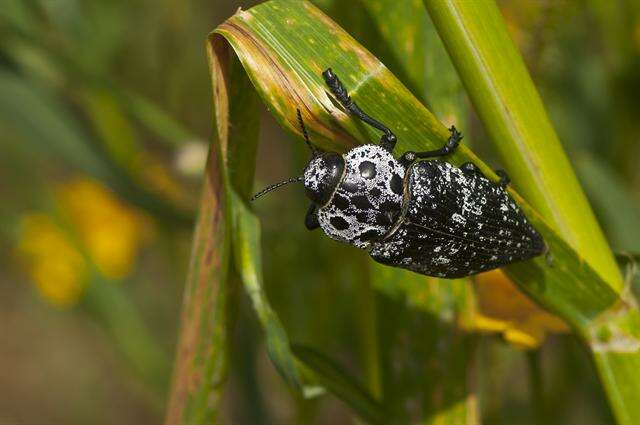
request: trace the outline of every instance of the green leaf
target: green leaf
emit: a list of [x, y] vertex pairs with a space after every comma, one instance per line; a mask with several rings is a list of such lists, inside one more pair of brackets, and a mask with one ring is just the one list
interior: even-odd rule
[[234, 256], [236, 263], [236, 268], [242, 279], [246, 290], [252, 301], [259, 320], [265, 331], [267, 347], [270, 358], [287, 381], [294, 389], [302, 390], [301, 378], [295, 364], [295, 360], [290, 348], [287, 335], [277, 315], [270, 306], [263, 287], [260, 240], [260, 225], [254, 214], [250, 212], [239, 197], [232, 190], [229, 194], [231, 201], [230, 206], [234, 215], [233, 220], [234, 230], [233, 234]]
[[88, 137], [67, 108], [49, 91], [10, 72], [0, 70], [0, 114], [3, 124], [9, 127], [22, 136], [23, 140], [32, 144], [32, 151], [46, 155], [55, 155], [74, 167], [104, 180], [109, 180], [113, 176], [101, 159], [89, 146]]
[[622, 280], [610, 250], [552, 126], [519, 52], [510, 38], [498, 8], [493, 1], [466, 2], [425, 0], [425, 4], [440, 34], [480, 118], [490, 136], [494, 147], [508, 171], [516, 188], [540, 213], [552, 227], [562, 235], [589, 263], [612, 288], [621, 289]]
[[188, 274], [184, 291], [181, 321], [171, 389], [165, 421], [172, 424], [213, 422], [218, 416], [220, 400], [227, 374], [232, 302], [229, 274], [230, 248], [229, 225], [223, 216], [226, 200], [221, 176], [217, 164], [219, 157], [215, 143], [208, 160], [194, 236]]
[[[571, 324], [591, 350], [616, 417], [620, 423], [633, 423], [640, 413], [640, 380], [630, 371], [637, 370], [640, 360], [640, 314], [636, 304], [625, 288], [618, 267], [558, 139], [519, 53], [511, 39], [496, 4], [491, 1], [466, 2], [425, 0], [426, 5], [474, 105], [496, 148], [519, 190], [541, 214], [548, 225], [543, 226], [540, 219], [534, 218], [534, 225], [541, 230], [554, 260], [553, 266], [545, 265], [541, 259], [508, 267], [507, 271], [520, 287], [536, 301], [559, 315]], [[530, 207], [522, 205], [525, 212], [531, 217]]]
[[[183, 314], [173, 382], [166, 422], [171, 423], [204, 423], [219, 419], [220, 408], [219, 404], [227, 373], [230, 328], [232, 313], [236, 307], [230, 286], [232, 282], [228, 267], [235, 267], [253, 304], [260, 322], [265, 329], [269, 354], [278, 369], [293, 387], [302, 389], [301, 380], [292, 355], [286, 333], [277, 316], [270, 306], [263, 289], [258, 222], [242, 200], [247, 199], [253, 179], [259, 124], [256, 97], [247, 78], [229, 52], [223, 40], [212, 37], [207, 46], [213, 91], [214, 112], [213, 117], [214, 133], [205, 174], [204, 186], [184, 298]], [[230, 264], [232, 257], [236, 264]]]
[[577, 171], [586, 191], [611, 239], [612, 248], [616, 251], [640, 252], [640, 204], [632, 192], [625, 187], [625, 182], [609, 167], [604, 163], [584, 153], [576, 161]]
[[393, 422], [388, 418], [383, 406], [379, 403], [359, 385], [355, 383], [353, 378], [349, 377], [345, 371], [333, 361], [321, 353], [308, 347], [296, 345], [292, 347], [295, 355], [302, 364], [303, 369], [307, 374], [311, 374], [314, 380], [323, 385], [355, 411], [360, 416], [369, 423], [378, 424], [383, 424]]
[[[216, 100], [218, 118], [216, 122], [221, 135], [228, 130], [228, 141], [226, 147], [227, 158], [221, 162], [227, 199], [227, 217], [233, 225], [232, 242], [236, 270], [242, 281], [246, 291], [251, 299], [259, 320], [265, 332], [268, 353], [275, 366], [285, 379], [294, 389], [302, 390], [302, 382], [289, 346], [289, 341], [285, 330], [277, 315], [270, 305], [264, 290], [260, 240], [260, 228], [258, 220], [245, 204], [250, 194], [253, 182], [259, 125], [257, 96], [250, 88], [250, 83], [237, 60], [233, 59], [229, 66], [228, 99], [223, 101], [222, 96]], [[221, 70], [215, 64], [223, 63], [228, 52], [223, 45], [223, 41], [220, 37], [210, 40], [210, 55], [212, 79], [224, 85], [224, 75], [215, 74]], [[219, 114], [225, 110], [220, 107], [228, 100], [228, 116]], [[220, 150], [226, 149], [221, 142]]]
[[139, 137], [134, 127], [128, 118], [123, 112], [116, 98], [109, 90], [84, 90], [79, 92], [79, 100], [99, 139], [112, 160], [131, 173], [136, 170], [135, 164], [139, 158], [142, 148]]
[[160, 140], [164, 141], [169, 145], [175, 148], [181, 146], [188, 141], [198, 140], [198, 137], [186, 128], [172, 116], [160, 108], [154, 103], [148, 99], [136, 93], [127, 91], [121, 93], [123, 107], [135, 118], [156, 135]]
[[399, 72], [398, 76], [407, 75], [408, 82], [400, 77], [404, 84], [417, 89], [416, 97], [425, 103], [436, 116], [448, 126], [454, 124], [465, 133], [468, 112], [462, 85], [421, 0], [411, 0], [400, 2], [389, 0], [367, 0], [362, 2], [363, 6], [369, 13], [378, 28], [389, 55], [379, 57], [394, 73]]

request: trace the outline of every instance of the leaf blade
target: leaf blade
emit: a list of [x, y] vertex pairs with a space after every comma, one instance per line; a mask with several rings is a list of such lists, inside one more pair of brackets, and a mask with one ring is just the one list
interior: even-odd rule
[[561, 235], [585, 258], [607, 283], [618, 290], [622, 287], [622, 279], [604, 237], [553, 128], [522, 59], [507, 32], [496, 4], [492, 1], [480, 2], [433, 1], [425, 0], [425, 4], [444, 42], [496, 150], [507, 167], [513, 182], [520, 192]]
[[[563, 261], [557, 263], [555, 273], [539, 273], [523, 264], [507, 267], [507, 271], [523, 290], [539, 303], [558, 314], [571, 324], [591, 351], [616, 417], [622, 423], [631, 423], [640, 412], [640, 385], [630, 372], [640, 361], [639, 309], [627, 292], [614, 258], [557, 137], [517, 48], [511, 40], [496, 4], [492, 1], [474, 2], [424, 0], [426, 5], [473, 102], [499, 153], [510, 172], [516, 185], [547, 221], [565, 239], [566, 243], [554, 232], [542, 231], [552, 255], [557, 256], [562, 251]], [[544, 267], [539, 260], [529, 263]], [[577, 251], [570, 256], [571, 246]]]

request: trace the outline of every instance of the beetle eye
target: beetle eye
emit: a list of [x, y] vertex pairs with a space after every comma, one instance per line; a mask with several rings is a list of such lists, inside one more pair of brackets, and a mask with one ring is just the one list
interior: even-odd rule
[[326, 153], [319, 156], [313, 157], [308, 164], [304, 173], [304, 181], [307, 197], [313, 202], [318, 205], [324, 205], [329, 201], [342, 176], [344, 168], [344, 160], [341, 155], [334, 153]]

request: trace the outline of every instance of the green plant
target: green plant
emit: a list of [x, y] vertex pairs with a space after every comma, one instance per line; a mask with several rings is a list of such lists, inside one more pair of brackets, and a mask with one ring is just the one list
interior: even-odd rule
[[[389, 376], [389, 360], [380, 340], [399, 331], [397, 327], [383, 334], [369, 333], [371, 349], [366, 366], [367, 385], [362, 385], [338, 370], [326, 357], [303, 347], [292, 350], [285, 329], [267, 300], [262, 280], [259, 223], [246, 204], [253, 179], [257, 138], [257, 92], [281, 126], [298, 135], [295, 110], [300, 107], [314, 143], [324, 148], [343, 151], [354, 145], [376, 139], [374, 132], [357, 124], [332, 103], [326, 93], [320, 72], [329, 65], [343, 78], [354, 99], [373, 116], [383, 117], [399, 136], [398, 150], [435, 148], [441, 146], [449, 135], [446, 128], [384, 65], [319, 10], [307, 2], [272, 0], [252, 9], [239, 12], [212, 32], [207, 44], [213, 89], [214, 132], [185, 298], [182, 332], [168, 422], [195, 422], [217, 417], [228, 363], [229, 334], [233, 321], [235, 282], [242, 281], [265, 332], [269, 356], [292, 389], [307, 397], [318, 393], [320, 387], [334, 393], [370, 422], [405, 421], [412, 415], [402, 409], [402, 390]], [[634, 372], [640, 364], [640, 316], [635, 303], [626, 290], [612, 255], [582, 193], [518, 53], [507, 34], [497, 7], [490, 2], [424, 2], [478, 114], [519, 190], [511, 193], [546, 239], [554, 264], [542, 258], [509, 267], [506, 271], [528, 296], [566, 321], [591, 352], [618, 422], [633, 423], [640, 393]], [[453, 369], [437, 383], [425, 383], [425, 394], [420, 420], [473, 421], [477, 416], [475, 388], [471, 383], [473, 336], [455, 331], [456, 321], [441, 316], [445, 311], [461, 317], [470, 312], [467, 304], [472, 296], [467, 281], [436, 284], [437, 290], [425, 279], [404, 273], [374, 268], [373, 286], [388, 293], [400, 292], [439, 321], [430, 338], [447, 342]], [[496, 178], [491, 169], [465, 146], [450, 157], [454, 165], [473, 160], [486, 175]], [[428, 81], [418, 81], [419, 72], [402, 55], [397, 59], [414, 91], [420, 91]], [[367, 2], [374, 16], [382, 2]], [[442, 97], [432, 99], [434, 106], [442, 105]], [[442, 407], [432, 399], [448, 400]], [[461, 104], [450, 109], [460, 114]], [[361, 297], [372, 296], [366, 287]], [[460, 88], [455, 79], [449, 86]]]

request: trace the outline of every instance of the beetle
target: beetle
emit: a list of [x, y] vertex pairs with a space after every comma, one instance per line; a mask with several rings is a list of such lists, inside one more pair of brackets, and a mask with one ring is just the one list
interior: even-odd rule
[[322, 75], [330, 91], [350, 115], [383, 132], [379, 143], [361, 145], [350, 150], [344, 155], [334, 152], [321, 151], [311, 144], [299, 110], [298, 119], [305, 140], [313, 154], [305, 168], [303, 175], [268, 187], [254, 196], [253, 200], [283, 185], [303, 181], [307, 197], [312, 201], [304, 222], [309, 231], [320, 227], [329, 238], [367, 250], [375, 261], [430, 276], [446, 278], [458, 278], [493, 269], [515, 262], [530, 259], [544, 253], [546, 248], [543, 238], [533, 227], [506, 190], [510, 180], [506, 173], [497, 171], [501, 181], [495, 183], [486, 178], [472, 162], [457, 167], [439, 159], [454, 152], [463, 136], [451, 125], [449, 139], [441, 149], [421, 152], [407, 151], [397, 159], [392, 155], [397, 139], [390, 129], [361, 110], [351, 98], [336, 74], [329, 67]]

